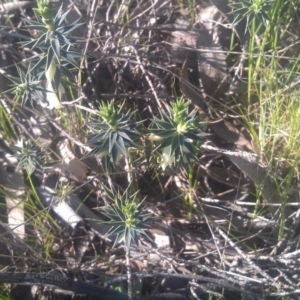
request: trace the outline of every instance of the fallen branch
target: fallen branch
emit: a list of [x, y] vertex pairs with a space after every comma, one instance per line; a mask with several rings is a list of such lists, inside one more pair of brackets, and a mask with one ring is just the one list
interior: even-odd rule
[[[128, 300], [128, 296], [119, 292], [98, 286], [82, 282], [72, 280], [72, 279], [60, 274], [53, 274], [31, 273], [0, 273], [0, 283], [32, 284], [43, 286], [51, 286], [70, 291], [74, 292], [76, 294], [83, 294], [89, 296], [96, 297], [103, 300]], [[186, 300], [187, 297], [178, 293], [165, 293], [148, 297], [134, 296], [132, 300], [170, 300], [174, 299], [181, 300]]]

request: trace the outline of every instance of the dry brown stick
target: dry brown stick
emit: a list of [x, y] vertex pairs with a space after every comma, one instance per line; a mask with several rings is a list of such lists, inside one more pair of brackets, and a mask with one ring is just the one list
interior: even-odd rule
[[5, 13], [9, 13], [18, 9], [23, 8], [23, 9], [26, 8], [33, 7], [36, 5], [36, 1], [14, 1], [16, 2], [2, 3], [0, 5], [0, 14]]
[[138, 61], [139, 65], [140, 68], [145, 77], [145, 78], [148, 83], [153, 94], [155, 98], [159, 108], [162, 109], [162, 106], [158, 96], [152, 83], [152, 82], [149, 77], [144, 67], [140, 57], [137, 50], [136, 50], [134, 46], [132, 46], [132, 50], [135, 52], [137, 61]]
[[230, 246], [234, 248], [237, 252], [249, 265], [253, 267], [253, 269], [264, 277], [268, 282], [269, 283], [273, 283], [273, 279], [265, 272], [258, 266], [245, 254], [242, 251], [229, 237], [229, 236], [224, 233], [220, 228], [220, 227], [215, 224], [215, 226], [217, 229], [219, 233], [225, 240], [229, 242]]
[[[223, 119], [221, 115], [215, 111], [213, 112], [219, 120], [209, 123], [213, 131], [219, 136], [224, 139], [237, 145], [247, 147], [251, 152], [253, 149], [251, 143], [230, 123]], [[202, 98], [197, 92], [189, 80], [188, 77], [186, 62], [185, 62], [182, 68], [182, 71], [180, 79], [180, 88], [183, 94], [184, 95], [191, 100], [192, 104], [198, 109], [208, 115], [210, 110], [209, 108]]]
[[[271, 176], [266, 168], [259, 163], [259, 159], [256, 154], [244, 151], [232, 151], [221, 149], [211, 146], [207, 145], [203, 145], [202, 148], [211, 151], [223, 154], [227, 157], [246, 175], [258, 186], [261, 187], [261, 191], [263, 196], [268, 203], [275, 204], [281, 204], [280, 191], [278, 185], [275, 181]], [[278, 208], [275, 206], [269, 206], [268, 208], [270, 212], [273, 216], [275, 220], [280, 220], [276, 215]], [[290, 206], [285, 206], [285, 215], [288, 216], [292, 214], [292, 210]]]
[[[84, 294], [89, 296], [96, 297], [103, 300], [128, 300], [128, 296], [124, 294], [95, 285], [73, 280], [64, 275], [58, 274], [26, 273], [0, 273], [0, 283], [32, 284], [43, 286], [50, 286], [57, 287], [64, 290], [72, 291], [77, 294]], [[178, 293], [164, 293], [153, 296], [147, 297], [134, 296], [132, 300], [170, 300], [174, 299], [181, 300], [187, 300], [186, 296], [182, 295]]]

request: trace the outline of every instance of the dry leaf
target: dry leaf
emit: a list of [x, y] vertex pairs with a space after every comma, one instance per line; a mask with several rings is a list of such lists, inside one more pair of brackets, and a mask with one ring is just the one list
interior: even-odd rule
[[[253, 148], [250, 142], [230, 123], [222, 119], [221, 116], [215, 113], [220, 119], [216, 122], [210, 122], [210, 126], [215, 133], [220, 137], [225, 140], [233, 143], [239, 146], [243, 146], [247, 148], [251, 151], [253, 151]], [[201, 111], [207, 113], [208, 109], [207, 105], [199, 94], [190, 82], [188, 76], [186, 62], [183, 66], [180, 81], [180, 87], [181, 91], [186, 97], [190, 99], [193, 104]]]
[[17, 235], [20, 239], [24, 239], [25, 235], [25, 222], [24, 209], [25, 189], [22, 172], [21, 171], [12, 173], [8, 172], [0, 166], [0, 183], [3, 187], [3, 193], [5, 197], [7, 209], [8, 226], [12, 229], [13, 233]]
[[62, 158], [62, 162], [55, 165], [56, 168], [60, 168], [62, 171], [66, 172], [72, 176], [70, 177], [72, 177], [79, 182], [83, 182], [87, 174], [87, 169], [84, 163], [78, 158], [74, 155], [70, 145], [70, 143], [68, 139], [64, 137], [57, 137], [52, 143], [50, 147], [57, 155]]
[[[229, 151], [206, 145], [201, 146], [208, 150], [223, 154], [227, 157], [247, 176], [259, 187], [261, 187], [261, 192], [263, 196], [268, 203], [275, 204], [281, 204], [282, 202], [280, 195], [279, 185], [273, 179], [266, 168], [259, 164], [258, 158], [255, 154], [243, 151]], [[273, 217], [278, 220], [278, 216], [275, 215], [279, 207], [269, 206], [268, 208]], [[289, 206], [285, 206], [285, 215], [286, 217], [290, 216], [293, 212]]]

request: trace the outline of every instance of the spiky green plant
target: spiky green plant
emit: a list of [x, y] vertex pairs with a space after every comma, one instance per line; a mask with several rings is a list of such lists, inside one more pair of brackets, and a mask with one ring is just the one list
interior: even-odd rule
[[[82, 57], [79, 53], [70, 50], [70, 49], [76, 41], [68, 38], [69, 33], [79, 26], [78, 21], [76, 21], [69, 25], [62, 25], [62, 24], [69, 12], [62, 13], [62, 5], [55, 16], [54, 15], [49, 0], [37, 0], [38, 8], [34, 10], [36, 18], [36, 20], [26, 20], [29, 24], [27, 28], [40, 31], [42, 33], [38, 38], [24, 44], [32, 48], [39, 48], [42, 52], [42, 54], [38, 61], [30, 71], [31, 72], [38, 71], [37, 77], [39, 79], [45, 76], [47, 83], [47, 100], [50, 108], [56, 107], [57, 108], [61, 106], [60, 101], [64, 92], [64, 88], [62, 82], [62, 76], [72, 78], [72, 75], [68, 69], [66, 64], [70, 64], [78, 68], [75, 58]], [[40, 70], [44, 70], [41, 73]]]
[[111, 229], [108, 231], [107, 236], [116, 236], [114, 246], [119, 243], [123, 242], [127, 251], [129, 251], [132, 240], [137, 246], [140, 237], [144, 236], [149, 238], [145, 231], [147, 228], [147, 221], [151, 218], [152, 214], [148, 213], [143, 213], [143, 201], [139, 202], [137, 198], [137, 193], [131, 194], [130, 189], [131, 188], [127, 188], [125, 192], [123, 193], [112, 188], [112, 189], [105, 188], [107, 196], [110, 202], [103, 207], [99, 208], [103, 213], [109, 220], [104, 223], [111, 225]]
[[142, 145], [138, 144], [140, 137], [140, 135], [137, 130], [138, 122], [132, 122], [131, 120], [133, 113], [123, 113], [123, 105], [117, 110], [112, 102], [107, 104], [103, 103], [100, 108], [99, 112], [100, 120], [92, 119], [89, 124], [93, 134], [89, 135], [87, 145], [94, 149], [85, 156], [88, 157], [92, 155], [96, 155], [101, 157], [108, 156], [111, 162], [116, 165], [119, 161], [122, 155], [129, 158], [129, 153], [128, 149], [131, 148], [140, 149]]
[[74, 188], [72, 185], [68, 184], [59, 184], [55, 191], [55, 193], [54, 197], [57, 202], [64, 202], [68, 203], [72, 193], [74, 189]]
[[43, 97], [43, 92], [46, 92], [46, 90], [40, 87], [40, 80], [33, 80], [34, 76], [32, 71], [27, 71], [27, 73], [24, 72], [20, 67], [16, 65], [16, 67], [19, 77], [7, 76], [8, 80], [9, 79], [13, 82], [12, 86], [14, 87], [6, 92], [11, 92], [15, 95], [13, 99], [17, 101], [21, 100], [21, 106], [25, 105], [26, 102], [30, 102], [30, 103], [33, 107], [33, 97], [36, 96], [40, 98], [41, 100]]
[[232, 1], [231, 5], [233, 10], [232, 13], [234, 14], [236, 22], [242, 21], [241, 20], [246, 18], [246, 29], [248, 29], [255, 23], [260, 25], [258, 26], [266, 26], [267, 22], [270, 20], [269, 15], [270, 10], [271, 12], [272, 5], [277, 1], [273, 0], [241, 0], [237, 1]]
[[201, 123], [197, 115], [196, 110], [189, 112], [189, 103], [183, 99], [180, 99], [175, 102], [172, 102], [168, 109], [167, 113], [160, 111], [160, 118], [154, 118], [149, 129], [150, 133], [149, 139], [155, 142], [155, 151], [157, 151], [161, 154], [162, 162], [161, 166], [164, 168], [173, 164], [179, 166], [190, 161], [191, 159], [196, 157], [196, 153], [203, 141], [203, 137], [207, 136], [207, 134], [200, 131]]
[[40, 171], [45, 160], [45, 155], [37, 144], [38, 143], [30, 141], [24, 142], [25, 141], [20, 141], [15, 147], [16, 151], [16, 155], [15, 155], [19, 162], [18, 161], [17, 169], [23, 169], [28, 173], [26, 174], [31, 175], [37, 167]]
[[103, 207], [99, 208], [108, 219], [105, 223], [111, 226], [106, 236], [115, 236], [114, 246], [119, 243], [123, 242], [126, 252], [127, 279], [128, 285], [128, 298], [132, 300], [132, 282], [130, 258], [130, 248], [132, 241], [138, 246], [140, 237], [143, 236], [150, 239], [145, 231], [147, 228], [147, 222], [152, 216], [152, 214], [146, 213], [143, 212], [143, 201], [139, 202], [137, 198], [137, 193], [131, 193], [131, 189], [130, 185], [123, 193], [112, 188], [111, 189], [104, 187], [109, 203]]

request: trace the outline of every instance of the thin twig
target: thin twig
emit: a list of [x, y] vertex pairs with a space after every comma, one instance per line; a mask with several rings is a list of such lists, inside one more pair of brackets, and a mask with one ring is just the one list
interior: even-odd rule
[[128, 296], [129, 300], [131, 300], [133, 299], [133, 295], [132, 280], [132, 276], [130, 260], [130, 249], [126, 250], [126, 255], [125, 253], [126, 259], [127, 275], [128, 291]]

